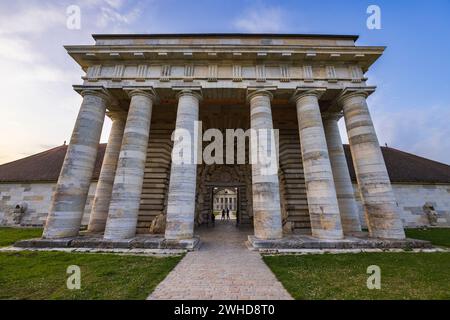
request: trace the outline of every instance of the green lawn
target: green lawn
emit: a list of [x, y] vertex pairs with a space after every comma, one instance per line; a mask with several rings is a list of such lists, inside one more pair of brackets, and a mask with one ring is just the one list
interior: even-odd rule
[[[336, 254], [289, 256], [265, 256], [263, 259], [295, 299], [450, 299], [450, 253], [360, 253], [358, 254]], [[369, 276], [366, 272], [369, 265], [378, 265], [381, 269], [381, 290], [368, 290], [366, 283]]]
[[37, 238], [41, 236], [43, 231], [42, 228], [14, 228], [2, 227], [0, 230], [0, 247], [8, 246], [13, 244], [17, 241], [20, 240], [33, 238]]
[[[176, 265], [180, 260], [181, 256], [174, 256], [161, 258], [140, 256], [130, 256], [107, 254], [92, 254], [49, 252], [25, 252], [0, 253], [0, 299], [141, 299], [145, 299]], [[78, 265], [81, 270], [81, 290], [67, 290], [66, 281], [69, 276], [66, 272], [69, 265]]]
[[426, 229], [405, 229], [406, 234], [408, 238], [411, 238], [431, 241], [434, 245], [450, 247], [450, 228], [428, 228]]

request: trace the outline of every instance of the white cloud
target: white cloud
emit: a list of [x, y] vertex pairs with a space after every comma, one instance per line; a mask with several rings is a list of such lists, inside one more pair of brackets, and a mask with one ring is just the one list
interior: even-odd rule
[[112, 7], [118, 9], [122, 7], [124, 5], [125, 1], [123, 0], [105, 0], [106, 3]]
[[447, 120], [450, 119], [450, 107], [432, 106], [430, 107], [412, 107], [405, 111], [396, 111], [383, 109], [377, 110], [376, 108], [372, 111], [374, 120], [380, 143], [384, 145], [385, 141], [390, 146], [412, 153], [446, 163], [450, 163], [450, 132], [450, 127]]
[[265, 32], [279, 32], [284, 29], [285, 29], [284, 20], [285, 15], [282, 9], [278, 7], [257, 7], [253, 8], [250, 8], [240, 17], [233, 22], [233, 26], [237, 29], [242, 32], [258, 33]]
[[[70, 43], [82, 43], [90, 40], [90, 34], [107, 30], [107, 32], [119, 32], [133, 23], [140, 14], [139, 2], [127, 2], [120, 0], [69, 0], [56, 3], [48, 1], [19, 0], [9, 6], [0, 2], [0, 68], [7, 76], [0, 78], [0, 85], [5, 93], [0, 106], [0, 136], [12, 138], [0, 140], [0, 164], [41, 151], [49, 146], [61, 145], [64, 140], [69, 140], [73, 126], [82, 98], [72, 90], [72, 85], [81, 83], [82, 72], [75, 62], [64, 53], [63, 45]], [[66, 7], [74, 4], [80, 6], [82, 17], [82, 30], [70, 30], [66, 28]], [[101, 141], [106, 141], [111, 126], [111, 122], [106, 119]], [[103, 19], [103, 25], [98, 27], [97, 22]]]
[[55, 27], [61, 27], [65, 26], [66, 20], [65, 11], [58, 7], [39, 4], [30, 4], [23, 9], [8, 15], [8, 18], [3, 17], [0, 21], [0, 34], [17, 35], [24, 34], [28, 36], [41, 33]]
[[9, 60], [7, 61], [27, 62], [31, 62], [36, 61], [37, 53], [33, 52], [30, 42], [19, 38], [8, 37], [0, 35], [0, 60], [2, 61]]
[[107, 28], [110, 24], [114, 24], [116, 28], [121, 25], [127, 25], [133, 23], [140, 16], [141, 12], [139, 8], [135, 8], [130, 11], [125, 13], [121, 13], [115, 9], [106, 7], [103, 7], [100, 9], [101, 13], [97, 20], [97, 26], [101, 28]]

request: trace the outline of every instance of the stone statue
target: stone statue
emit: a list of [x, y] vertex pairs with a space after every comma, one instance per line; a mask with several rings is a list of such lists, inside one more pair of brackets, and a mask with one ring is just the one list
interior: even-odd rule
[[21, 222], [22, 218], [26, 211], [28, 206], [27, 205], [26, 203], [19, 203], [21, 204], [17, 204], [13, 210], [12, 216], [13, 220], [13, 224], [19, 225]]
[[438, 215], [434, 208], [434, 207], [431, 203], [427, 202], [423, 207], [423, 209], [427, 216], [430, 224], [432, 226], [436, 226], [438, 222]]

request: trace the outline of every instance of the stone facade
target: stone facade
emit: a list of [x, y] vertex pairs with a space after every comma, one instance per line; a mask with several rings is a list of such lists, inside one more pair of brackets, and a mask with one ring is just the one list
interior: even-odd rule
[[[165, 244], [195, 243], [194, 227], [206, 222], [213, 205], [213, 187], [233, 187], [239, 190], [237, 222], [253, 224], [255, 239], [265, 241], [281, 241], [285, 234], [300, 229], [323, 241], [342, 239], [360, 228], [354, 212], [354, 201], [349, 181], [349, 172], [343, 168], [344, 159], [336, 126], [336, 120], [344, 116], [360, 195], [370, 236], [376, 238], [401, 239], [405, 237], [400, 215], [366, 100], [376, 89], [366, 84], [365, 72], [382, 54], [385, 48], [373, 46], [356, 46], [356, 36], [272, 35], [216, 35], [97, 35], [95, 46], [66, 46], [70, 55], [86, 72], [82, 84], [74, 88], [84, 97], [50, 207], [43, 238], [54, 239], [77, 236], [81, 225], [87, 197], [95, 166], [101, 130], [105, 115], [121, 113], [126, 121], [112, 135], [100, 176], [100, 187], [95, 196], [94, 214], [88, 229], [93, 232], [100, 232], [105, 241], [125, 242], [139, 233], [149, 233], [153, 221], [166, 219], [164, 239]], [[206, 141], [202, 130], [213, 129], [220, 133], [230, 129], [277, 132], [278, 139], [274, 145], [253, 143], [265, 138], [250, 136], [251, 147], [256, 146], [256, 151], [277, 154], [271, 165], [256, 161], [242, 163], [232, 162], [250, 150], [248, 145], [240, 146], [233, 138], [231, 145], [234, 154], [225, 156], [232, 164], [203, 162], [201, 143]], [[178, 138], [178, 131], [187, 132], [189, 137]], [[334, 124], [328, 122], [330, 113], [336, 116]], [[183, 161], [175, 161], [179, 155], [186, 155]], [[189, 150], [179, 149], [188, 142]]]
[[[450, 184], [446, 185], [418, 184], [392, 184], [393, 189], [400, 213], [400, 216], [404, 227], [413, 227], [429, 226], [430, 222], [424, 209], [425, 204], [430, 203], [434, 208], [438, 215], [437, 226], [450, 227]], [[363, 213], [362, 206], [359, 195], [359, 192], [356, 184], [354, 184], [355, 196], [356, 197], [360, 213]], [[364, 216], [360, 214], [360, 219], [364, 226], [366, 227]]]
[[237, 208], [237, 189], [231, 188], [227, 188], [223, 189], [219, 190], [221, 191], [216, 191], [213, 198], [213, 205], [214, 211], [221, 211], [228, 208], [230, 210], [235, 211]]
[[[438, 214], [438, 226], [450, 227], [450, 184], [446, 185], [418, 184], [407, 184], [393, 183], [392, 186], [400, 211], [400, 216], [404, 226], [413, 228], [430, 225], [428, 218], [423, 208], [426, 203], [431, 203]], [[43, 226], [47, 217], [52, 195], [55, 189], [55, 183], [4, 183], [0, 185], [0, 225], [15, 225], [12, 221], [12, 213], [16, 205], [24, 203], [27, 205], [27, 209], [21, 220], [20, 226]], [[93, 182], [91, 185], [82, 221], [82, 226], [86, 227], [88, 223], [97, 183]], [[367, 227], [357, 185], [353, 184], [355, 198], [356, 198], [358, 216], [363, 227]], [[242, 219], [248, 222], [249, 217], [244, 213]], [[204, 206], [203, 201], [201, 207], [204, 210], [209, 210], [209, 206]], [[240, 206], [246, 208], [246, 202]], [[200, 223], [206, 220], [198, 218]], [[202, 211], [199, 206], [199, 211]]]
[[[27, 208], [23, 215], [19, 225], [24, 226], [43, 226], [47, 218], [52, 198], [56, 185], [55, 183], [8, 183], [0, 184], [0, 225], [18, 225], [10, 220], [14, 209], [19, 204], [26, 204]], [[82, 225], [87, 227], [97, 184], [96, 182], [91, 182], [82, 220]]]

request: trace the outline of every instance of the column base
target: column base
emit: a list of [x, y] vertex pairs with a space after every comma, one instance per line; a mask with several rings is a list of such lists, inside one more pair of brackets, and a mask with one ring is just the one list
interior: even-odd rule
[[355, 249], [381, 249], [385, 250], [392, 249], [399, 249], [408, 250], [416, 248], [420, 248], [424, 249], [432, 247], [431, 243], [427, 241], [412, 239], [395, 240], [391, 239], [379, 239], [369, 238], [367, 233], [362, 232], [351, 236], [347, 236], [343, 239], [335, 240], [326, 240], [320, 239], [307, 235], [290, 235], [278, 240], [265, 240], [259, 239], [254, 236], [248, 236], [247, 246], [251, 250], [265, 252], [295, 252], [296, 250], [313, 249], [323, 250], [328, 249], [338, 250]]
[[19, 241], [14, 244], [15, 247], [24, 248], [75, 248], [98, 249], [168, 249], [192, 251], [198, 249], [200, 245], [200, 237], [195, 237], [191, 239], [177, 240], [167, 240], [161, 235], [140, 235], [130, 239], [116, 240], [107, 240], [103, 238], [101, 234], [86, 234], [80, 236], [61, 239], [44, 239], [40, 238], [36, 239], [24, 240]]

